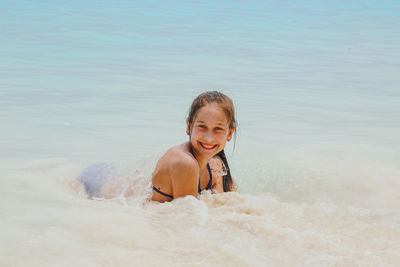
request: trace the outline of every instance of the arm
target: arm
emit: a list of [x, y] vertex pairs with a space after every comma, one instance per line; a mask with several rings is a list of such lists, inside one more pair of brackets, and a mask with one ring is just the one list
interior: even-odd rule
[[219, 157], [215, 157], [212, 162], [213, 178], [212, 191], [215, 193], [222, 193], [224, 192], [223, 187], [223, 178], [220, 174], [222, 169], [222, 163], [220, 158]]
[[212, 188], [212, 192], [215, 193], [222, 193], [224, 192], [223, 185], [223, 177], [221, 176], [217, 176], [214, 183], [213, 182]]
[[192, 159], [188, 158], [182, 158], [178, 161], [176, 161], [170, 165], [170, 171], [171, 177], [173, 198], [183, 197], [189, 195], [197, 197], [198, 193], [198, 184], [199, 170], [197, 165]]

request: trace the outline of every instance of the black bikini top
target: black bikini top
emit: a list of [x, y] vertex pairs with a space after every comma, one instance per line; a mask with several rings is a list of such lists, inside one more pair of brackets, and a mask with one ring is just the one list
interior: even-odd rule
[[[212, 186], [212, 174], [211, 169], [209, 164], [207, 162], [207, 166], [209, 174], [210, 177], [209, 182], [206, 188], [204, 189], [206, 190], [210, 190]], [[163, 195], [168, 197], [173, 198], [173, 196], [165, 193], [161, 191], [157, 188], [154, 186], [153, 185], [153, 190], [154, 190], [159, 193]], [[198, 193], [201, 193], [200, 179], [199, 177], [198, 189]]]

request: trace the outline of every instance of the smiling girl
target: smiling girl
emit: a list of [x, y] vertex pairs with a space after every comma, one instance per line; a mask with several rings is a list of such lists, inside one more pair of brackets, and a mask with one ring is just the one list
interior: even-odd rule
[[224, 94], [216, 91], [209, 91], [201, 94], [193, 101], [187, 120], [187, 133], [190, 138], [188, 142], [170, 148], [160, 159], [157, 164], [152, 176], [153, 191], [152, 200], [162, 202], [189, 195], [196, 196], [203, 190], [211, 190], [218, 193], [232, 191], [233, 187], [233, 182], [225, 155], [224, 150], [226, 143], [230, 141], [236, 128], [236, 123], [234, 111], [234, 106], [232, 100]]

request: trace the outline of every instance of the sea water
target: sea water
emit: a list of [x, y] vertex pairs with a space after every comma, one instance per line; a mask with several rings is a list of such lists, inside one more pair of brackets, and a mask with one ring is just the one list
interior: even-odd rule
[[[398, 266], [400, 262], [400, 36], [400, 3], [396, 1], [207, 1], [191, 2], [169, 1], [2, 1], [0, 14], [0, 266], [139, 266], [143, 265], [198, 266]], [[198, 198], [188, 197], [161, 204], [147, 201], [151, 174], [157, 160], [169, 147], [187, 141], [185, 121], [193, 97], [206, 90], [221, 90], [232, 98], [236, 106], [238, 125], [236, 139], [231, 141], [226, 149], [231, 171], [238, 187], [236, 192], [220, 194], [205, 192]], [[93, 163], [109, 164], [116, 171], [105, 185], [107, 194], [89, 198], [78, 177]]]

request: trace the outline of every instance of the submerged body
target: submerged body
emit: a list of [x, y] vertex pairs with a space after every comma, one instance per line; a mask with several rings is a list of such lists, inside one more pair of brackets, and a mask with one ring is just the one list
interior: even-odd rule
[[211, 189], [215, 192], [221, 193], [222, 192], [231, 191], [233, 187], [233, 182], [224, 151], [226, 144], [230, 141], [235, 130], [236, 124], [233, 104], [229, 97], [219, 92], [214, 91], [201, 94], [192, 103], [187, 122], [187, 128], [186, 132], [189, 137], [189, 142], [170, 148], [162, 157], [158, 162], [152, 176], [153, 192], [152, 200], [162, 202], [189, 195], [196, 196], [204, 189]]
[[[196, 197], [204, 190], [211, 190], [215, 193], [230, 192], [234, 187], [232, 178], [224, 149], [226, 145], [231, 139], [236, 127], [233, 102], [228, 96], [216, 91], [209, 91], [199, 95], [193, 102], [186, 122], [187, 128], [186, 132], [189, 137], [189, 141], [179, 145], [171, 147], [159, 160], [152, 174], [152, 193], [151, 200], [163, 202], [190, 195]], [[108, 165], [102, 164], [95, 164], [88, 168], [78, 180], [84, 185], [89, 197], [110, 196], [116, 195], [109, 192], [121, 189], [123, 195], [127, 197], [133, 194], [133, 190], [130, 185], [120, 188], [113, 186], [105, 186], [105, 184], [114, 184], [114, 172], [109, 171]]]

